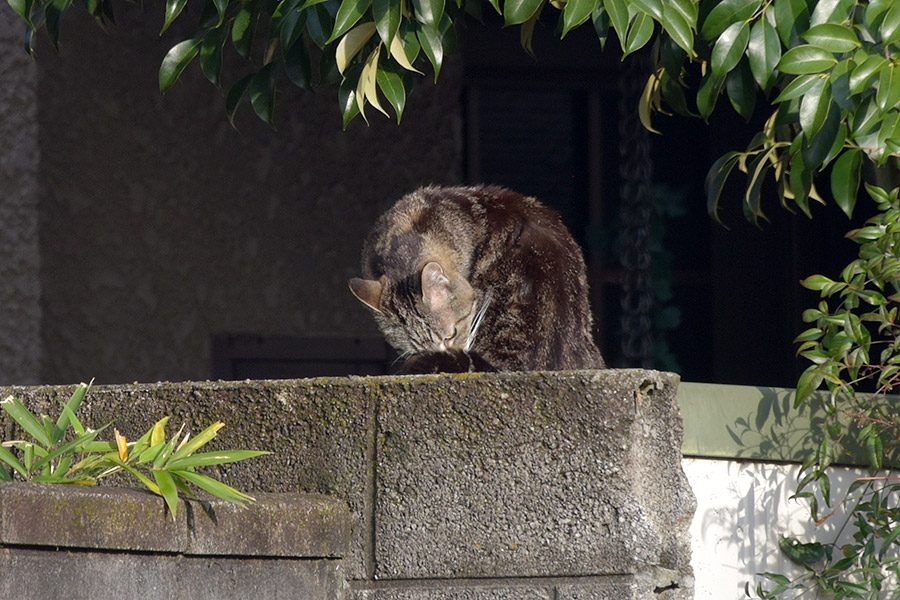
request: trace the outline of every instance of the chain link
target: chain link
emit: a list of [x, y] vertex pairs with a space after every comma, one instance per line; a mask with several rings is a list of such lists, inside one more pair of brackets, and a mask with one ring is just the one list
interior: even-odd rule
[[621, 305], [622, 311], [621, 321], [623, 334], [621, 344], [622, 352], [628, 366], [650, 368], [652, 343], [651, 318], [652, 309], [650, 235], [652, 206], [650, 196], [650, 185], [652, 178], [652, 166], [649, 133], [640, 122], [638, 114], [639, 101], [650, 70], [649, 57], [645, 52], [633, 55], [623, 62], [619, 80], [620, 101], [619, 114], [621, 199], [620, 218], [623, 225], [618, 238], [621, 250], [620, 263], [623, 268]]

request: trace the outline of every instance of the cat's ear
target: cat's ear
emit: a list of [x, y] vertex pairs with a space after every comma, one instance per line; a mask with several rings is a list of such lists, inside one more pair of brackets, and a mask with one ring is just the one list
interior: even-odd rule
[[424, 303], [432, 310], [440, 310], [446, 308], [449, 304], [451, 293], [451, 281], [445, 274], [443, 269], [439, 263], [433, 261], [426, 264], [422, 271], [422, 295]]
[[348, 283], [351, 291], [359, 300], [377, 312], [381, 313], [381, 298], [386, 280], [386, 276], [384, 274], [379, 280], [368, 280], [357, 278], [350, 279]]

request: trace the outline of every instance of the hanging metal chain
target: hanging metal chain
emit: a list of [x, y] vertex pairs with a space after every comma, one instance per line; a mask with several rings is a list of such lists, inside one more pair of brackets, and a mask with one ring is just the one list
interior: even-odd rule
[[650, 368], [652, 343], [651, 314], [652, 310], [650, 236], [652, 206], [650, 196], [652, 173], [649, 133], [640, 122], [638, 114], [639, 101], [650, 70], [649, 56], [644, 52], [630, 56], [623, 62], [619, 80], [620, 101], [619, 110], [621, 201], [620, 215], [622, 226], [619, 237], [621, 252], [620, 261], [623, 268], [621, 305], [622, 311], [622, 351], [628, 366]]

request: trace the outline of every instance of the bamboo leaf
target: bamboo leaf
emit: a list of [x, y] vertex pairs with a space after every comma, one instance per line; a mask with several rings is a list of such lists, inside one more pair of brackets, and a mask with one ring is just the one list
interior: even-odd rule
[[158, 487], [158, 492], [164, 499], [172, 515], [174, 521], [177, 515], [178, 491], [171, 476], [168, 472], [160, 470], [153, 470], [152, 475]]
[[53, 444], [50, 436], [44, 429], [40, 422], [22, 403], [12, 396], [9, 396], [0, 402], [0, 408], [3, 408], [28, 434], [45, 447], [49, 447]]
[[53, 443], [58, 442], [64, 435], [67, 428], [71, 423], [77, 435], [84, 435], [84, 429], [75, 415], [81, 404], [90, 386], [81, 382], [76, 388], [68, 402], [63, 405], [62, 411], [57, 421], [52, 438]]
[[182, 458], [171, 458], [166, 465], [166, 469], [183, 469], [193, 467], [215, 465], [229, 463], [265, 455], [272, 453], [264, 451], [240, 450], [229, 450], [222, 451], [199, 453], [189, 455]]
[[27, 477], [28, 472], [21, 460], [20, 462], [11, 451], [0, 445], [0, 460], [11, 467], [23, 477]]
[[243, 504], [256, 501], [253, 497], [234, 488], [209, 477], [201, 474], [186, 470], [174, 469], [170, 472], [172, 476], [182, 478], [211, 494], [216, 497], [239, 504]]

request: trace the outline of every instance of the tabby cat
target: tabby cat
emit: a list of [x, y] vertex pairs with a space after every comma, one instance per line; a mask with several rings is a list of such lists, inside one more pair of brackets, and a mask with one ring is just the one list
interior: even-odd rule
[[580, 249], [555, 212], [534, 199], [504, 188], [489, 186], [455, 187], [427, 186], [405, 196], [380, 217], [364, 245], [362, 261], [363, 278], [350, 279], [349, 286], [355, 296], [374, 311], [374, 316], [387, 341], [406, 357], [405, 373], [437, 372], [587, 369], [604, 367], [603, 359], [593, 340], [584, 261]]

